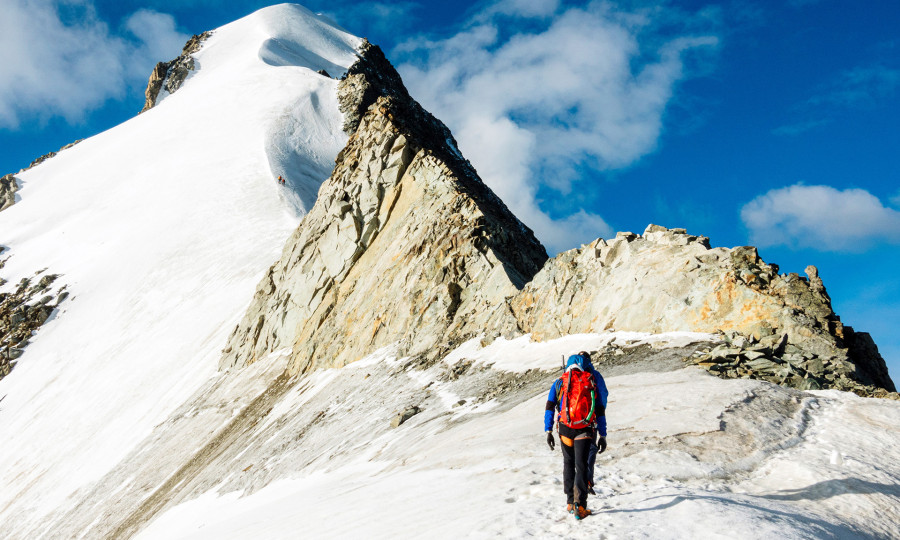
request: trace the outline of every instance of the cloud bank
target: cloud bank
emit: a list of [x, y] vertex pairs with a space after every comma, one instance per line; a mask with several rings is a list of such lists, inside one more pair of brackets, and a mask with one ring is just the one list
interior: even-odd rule
[[879, 199], [864, 189], [849, 189], [841, 191], [829, 186], [806, 186], [798, 185], [773, 190], [750, 201], [741, 210], [742, 221], [749, 231], [752, 242], [761, 246], [772, 246], [781, 245], [829, 251], [860, 252], [879, 242], [900, 243], [900, 211], [883, 205]]
[[0, 69], [0, 129], [15, 129], [24, 121], [43, 121], [59, 115], [71, 123], [81, 121], [87, 112], [101, 106], [107, 99], [124, 97], [130, 88], [142, 86], [154, 64], [177, 55], [188, 36], [177, 31], [172, 16], [148, 10], [139, 10], [125, 20], [118, 35], [113, 33], [105, 22], [99, 20], [91, 0], [5, 0], [0, 18], [0, 49], [5, 54]]
[[598, 210], [569, 207], [567, 216], [550, 216], [538, 193], [550, 194], [556, 208], [572, 190], [598, 190], [599, 184], [587, 179], [594, 172], [625, 168], [656, 149], [663, 127], [664, 114], [679, 82], [689, 75], [685, 67], [686, 51], [713, 48], [718, 40], [710, 35], [691, 35], [683, 28], [699, 26], [696, 19], [666, 10], [623, 11], [604, 1], [564, 8], [556, 0], [505, 0], [488, 5], [457, 34], [441, 39], [420, 38], [399, 46], [395, 55], [406, 61], [398, 67], [412, 94], [451, 128], [462, 150], [486, 182], [553, 252], [612, 233]]

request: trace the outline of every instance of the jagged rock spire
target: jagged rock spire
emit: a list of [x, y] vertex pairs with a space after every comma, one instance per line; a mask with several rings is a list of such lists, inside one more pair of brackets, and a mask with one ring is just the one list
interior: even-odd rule
[[461, 156], [448, 129], [409, 97], [398, 76], [378, 47], [365, 43], [355, 64], [339, 86], [339, 99], [352, 135], [345, 149], [338, 155], [334, 172], [320, 189], [316, 203], [289, 241], [281, 257], [261, 283], [249, 311], [232, 334], [221, 365], [225, 367], [246, 365], [287, 346], [292, 350], [291, 372], [348, 364], [383, 346], [400, 342], [402, 354], [436, 357], [446, 348], [490, 329], [515, 329], [515, 320], [504, 301], [524, 286], [541, 267], [548, 255], [534, 236], [479, 179], [471, 165]]

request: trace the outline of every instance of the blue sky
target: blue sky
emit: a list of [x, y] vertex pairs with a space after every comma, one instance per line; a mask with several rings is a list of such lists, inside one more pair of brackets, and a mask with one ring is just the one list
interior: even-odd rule
[[[414, 97], [448, 124], [482, 176], [554, 253], [620, 230], [641, 231], [650, 222], [709, 236], [714, 246], [757, 245], [763, 258], [786, 272], [802, 272], [808, 264], [817, 266], [843, 322], [872, 334], [896, 379], [900, 366], [900, 273], [900, 105], [900, 4], [895, 0], [874, 0], [859, 4], [836, 0], [624, 2], [566, 2], [555, 0], [508, 0], [465, 2], [311, 0], [303, 5], [328, 14], [353, 33], [379, 44], [399, 68]], [[269, 4], [258, 1], [6, 0], [0, 26], [0, 173], [15, 172], [39, 155], [122, 122], [140, 110], [147, 78], [155, 62], [176, 56], [188, 35], [215, 28]]]

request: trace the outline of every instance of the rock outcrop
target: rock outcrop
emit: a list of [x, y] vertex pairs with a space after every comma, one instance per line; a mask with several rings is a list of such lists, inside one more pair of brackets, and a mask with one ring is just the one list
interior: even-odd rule
[[[0, 380], [9, 374], [24, 351], [35, 331], [47, 321], [53, 312], [68, 296], [64, 286], [54, 293], [49, 289], [59, 276], [52, 274], [46, 274], [39, 278], [23, 278], [13, 291], [0, 293]], [[4, 266], [5, 260], [0, 260], [0, 268]], [[0, 286], [5, 282], [0, 279]], [[4, 249], [0, 248], [0, 254]]]
[[[734, 332], [723, 333], [724, 343], [696, 353], [689, 358], [691, 362], [723, 378], [740, 378], [764, 380], [785, 386], [806, 390], [833, 388], [852, 392], [865, 397], [876, 397], [900, 400], [900, 397], [886, 372], [874, 376], [866, 371], [871, 366], [878, 363], [872, 360], [881, 358], [875, 347], [864, 356], [854, 356], [853, 347], [836, 355], [823, 357], [812, 355], [798, 346], [787, 343], [787, 335], [774, 336], [760, 340]], [[845, 330], [853, 331], [848, 326]]]
[[561, 254], [549, 262], [528, 286], [509, 301], [521, 328], [541, 341], [569, 334], [615, 330], [654, 332], [680, 331], [725, 332], [743, 336], [747, 343], [758, 347], [743, 357], [749, 363], [733, 364], [740, 347], [731, 355], [718, 350], [699, 360], [704, 366], [714, 366], [719, 373], [736, 376], [754, 374], [789, 386], [852, 389], [863, 385], [895, 390], [884, 363], [870, 339], [843, 325], [831, 309], [831, 302], [815, 267], [806, 267], [807, 279], [795, 274], [779, 275], [777, 266], [764, 263], [754, 247], [710, 248], [707, 237], [688, 235], [684, 229], [669, 229], [651, 224], [642, 235], [620, 233], [610, 241], [599, 239], [588, 245]]
[[412, 99], [378, 47], [363, 43], [359, 60], [339, 85], [339, 99], [352, 137], [337, 158], [335, 170], [319, 191], [317, 201], [288, 242], [281, 257], [260, 284], [250, 308], [230, 338], [221, 367], [249, 365], [273, 351], [291, 349], [290, 373], [348, 364], [381, 347], [400, 342], [400, 354], [437, 358], [447, 349], [490, 328], [516, 329], [516, 322], [505, 302], [530, 280], [548, 257], [535, 237], [480, 180], [472, 167], [460, 154], [448, 129]]
[[165, 89], [170, 95], [179, 89], [190, 72], [196, 68], [192, 54], [200, 50], [202, 44], [212, 33], [208, 31], [193, 36], [189, 39], [183, 48], [182, 54], [173, 60], [166, 62], [159, 62], [151, 73], [145, 93], [145, 103], [141, 113], [155, 106], [161, 90]]
[[18, 189], [17, 179], [14, 175], [9, 174], [4, 176], [0, 177], [0, 211], [4, 210], [15, 203], [15, 193]]

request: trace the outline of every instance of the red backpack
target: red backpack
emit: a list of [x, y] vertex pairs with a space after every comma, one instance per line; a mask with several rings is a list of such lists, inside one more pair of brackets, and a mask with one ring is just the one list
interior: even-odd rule
[[558, 402], [560, 406], [559, 423], [574, 429], [584, 428], [592, 424], [595, 419], [594, 411], [595, 407], [596, 385], [591, 373], [575, 369], [571, 369], [564, 374], [561, 379], [560, 394]]

